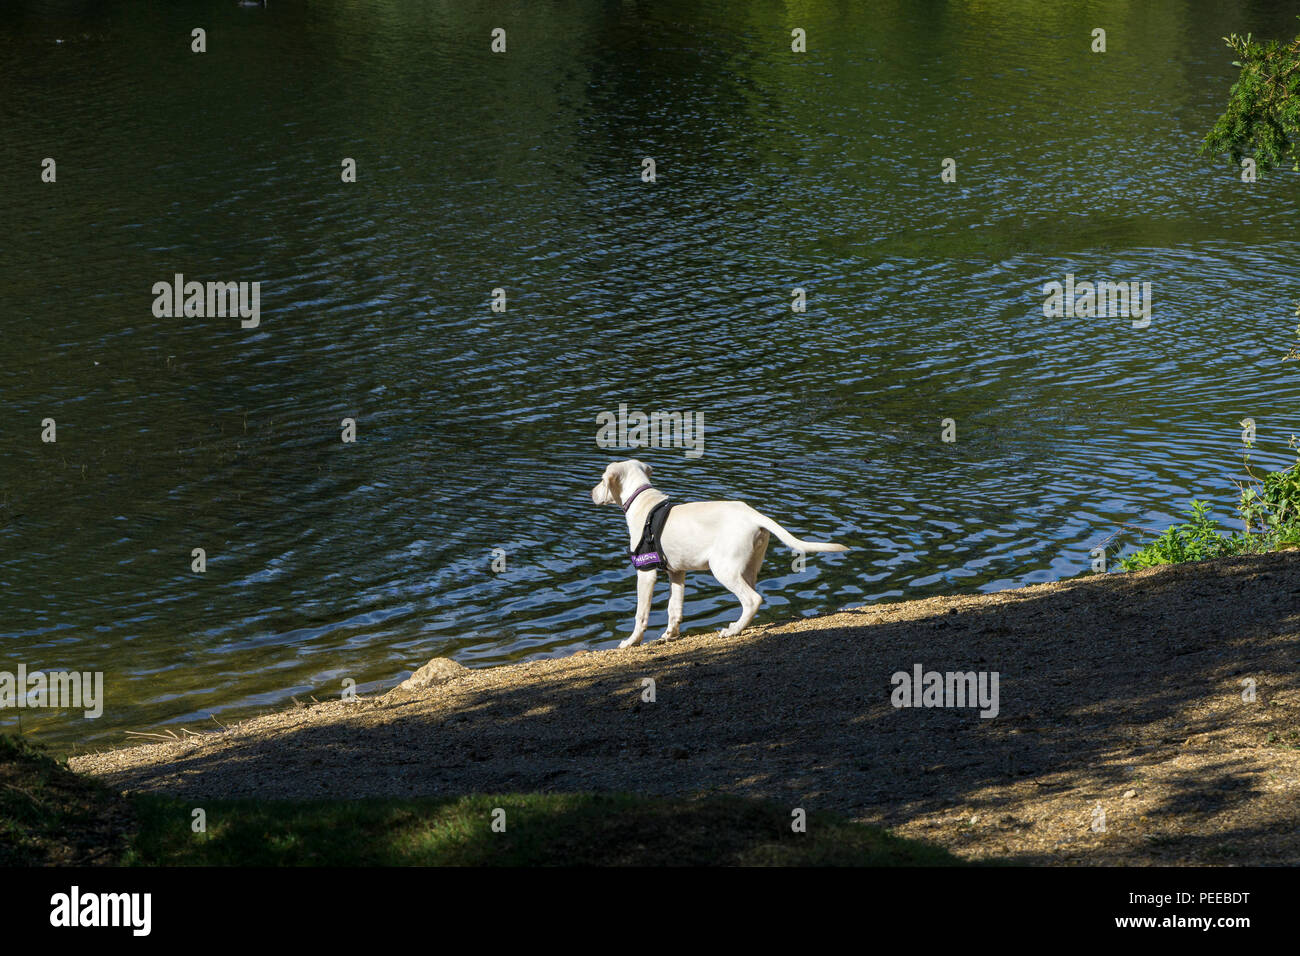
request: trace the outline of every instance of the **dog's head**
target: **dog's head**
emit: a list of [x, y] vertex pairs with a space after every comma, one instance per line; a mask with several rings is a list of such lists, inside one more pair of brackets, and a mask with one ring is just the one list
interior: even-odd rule
[[611, 504], [622, 506], [624, 495], [633, 493], [640, 487], [649, 483], [649, 477], [652, 472], [651, 466], [634, 458], [609, 464], [606, 468], [601, 480], [592, 490], [592, 500], [596, 505]]

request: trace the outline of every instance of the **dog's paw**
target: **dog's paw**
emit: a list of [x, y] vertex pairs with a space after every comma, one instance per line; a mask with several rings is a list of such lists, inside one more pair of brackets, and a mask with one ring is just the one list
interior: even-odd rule
[[729, 637], [734, 636], [740, 632], [740, 628], [733, 625], [720, 630], [719, 635], [723, 637]]
[[670, 640], [675, 639], [681, 635], [678, 630], [666, 630], [660, 635], [659, 640]]
[[641, 637], [637, 636], [632, 636], [625, 639], [620, 643], [619, 648], [623, 649], [640, 644], [641, 642]]

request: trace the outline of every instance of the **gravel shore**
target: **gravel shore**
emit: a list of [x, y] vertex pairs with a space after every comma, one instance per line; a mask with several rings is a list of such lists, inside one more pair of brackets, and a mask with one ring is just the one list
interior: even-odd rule
[[[968, 858], [996, 857], [1032, 864], [1298, 864], [1300, 848], [1300, 553], [1284, 552], [1034, 586], [985, 595], [943, 597], [874, 606], [750, 630], [729, 639], [703, 632], [637, 647], [479, 670], [439, 664], [430, 686], [350, 702], [334, 701], [259, 717], [224, 730], [176, 741], [75, 757], [69, 765], [125, 791], [165, 792], [190, 797], [333, 798], [517, 791], [622, 791], [670, 795], [745, 793], [811, 809], [830, 809], [936, 843]], [[987, 720], [974, 708], [893, 707], [891, 676], [920, 664], [925, 671], [998, 672], [999, 712]]]

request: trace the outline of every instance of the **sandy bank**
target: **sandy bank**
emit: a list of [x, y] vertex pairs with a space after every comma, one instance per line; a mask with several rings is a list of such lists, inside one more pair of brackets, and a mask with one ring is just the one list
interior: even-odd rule
[[[70, 765], [125, 790], [162, 791], [195, 797], [340, 797], [534, 790], [616, 790], [660, 794], [738, 793], [768, 797], [796, 806], [836, 809], [974, 857], [996, 855], [1027, 863], [1300, 863], [1300, 553], [1290, 552], [1029, 587], [990, 595], [946, 597], [872, 607], [747, 631], [731, 639], [704, 632], [637, 648], [462, 672], [423, 692], [317, 705], [261, 717], [197, 738], [76, 757]], [[982, 720], [975, 709], [899, 709], [891, 705], [891, 675], [920, 663], [927, 670], [999, 672], [999, 715]], [[655, 680], [655, 702], [642, 701], [645, 677]], [[1255, 681], [1255, 702], [1241, 699], [1246, 678]], [[1098, 805], [1105, 811], [1105, 832], [1093, 831]]]

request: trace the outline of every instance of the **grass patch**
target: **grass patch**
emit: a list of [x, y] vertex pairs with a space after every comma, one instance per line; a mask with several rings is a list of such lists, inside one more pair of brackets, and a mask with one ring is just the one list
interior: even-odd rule
[[[525, 793], [496, 796], [476, 795], [450, 800], [262, 801], [206, 801], [207, 833], [195, 834], [189, 829], [193, 803], [147, 796], [137, 801], [142, 826], [130, 862], [148, 865], [340, 866], [345, 865], [428, 866], [671, 866], [744, 865], [849, 866], [954, 865], [962, 862], [944, 850], [824, 813], [809, 814], [806, 833], [793, 833], [789, 809], [763, 802], [730, 797], [683, 800], [622, 795]], [[505, 810], [505, 832], [491, 831], [494, 809]]]
[[20, 738], [0, 734], [0, 866], [83, 865], [120, 862], [127, 847], [127, 837], [134, 824], [131, 803], [94, 780], [75, 774], [42, 750]]
[[[191, 800], [143, 795], [124, 798], [92, 779], [78, 775], [22, 739], [0, 735], [0, 866], [115, 864], [145, 866], [637, 866], [762, 865], [789, 866], [916, 866], [959, 865], [963, 862], [942, 849], [822, 812], [808, 814], [806, 833], [792, 832], [790, 808], [739, 797], [672, 799], [628, 795], [527, 793], [439, 799], [307, 801]], [[492, 831], [495, 809], [505, 810], [505, 832]], [[193, 832], [195, 809], [205, 811], [205, 832]]]

